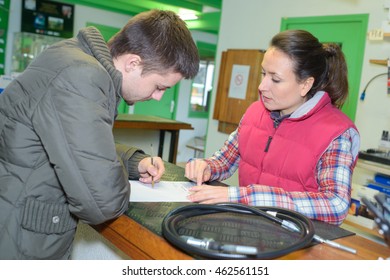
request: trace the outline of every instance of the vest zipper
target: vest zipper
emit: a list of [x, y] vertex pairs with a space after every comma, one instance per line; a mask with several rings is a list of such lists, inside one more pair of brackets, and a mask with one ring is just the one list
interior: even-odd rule
[[272, 136], [269, 136], [267, 142], [264, 152], [268, 152], [270, 144], [273, 138]]

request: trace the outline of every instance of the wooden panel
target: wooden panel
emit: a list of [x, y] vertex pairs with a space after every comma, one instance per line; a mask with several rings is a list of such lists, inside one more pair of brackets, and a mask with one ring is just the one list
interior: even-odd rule
[[229, 134], [233, 132], [233, 131], [237, 129], [238, 125], [239, 124], [234, 124], [221, 121], [219, 121], [218, 127], [218, 131]]
[[177, 260], [191, 259], [194, 258], [175, 248], [162, 237], [155, 234], [133, 220], [126, 216], [124, 214], [117, 219], [93, 227], [96, 230], [131, 258], [136, 259], [141, 259], [145, 260], [150, 259], [167, 260], [172, 259]]
[[169, 119], [149, 115], [131, 114], [119, 114], [116, 119], [114, 123], [114, 128], [119, 128], [140, 129], [175, 130], [192, 130], [194, 129], [191, 124]]
[[[219, 120], [223, 125], [219, 125], [219, 131], [226, 133], [229, 133], [233, 127], [237, 126], [246, 110], [254, 101], [258, 100], [258, 87], [261, 81], [261, 63], [265, 51], [257, 50], [231, 49], [222, 53], [220, 72], [213, 117], [213, 118]], [[250, 66], [245, 99], [235, 98], [229, 97], [230, 84], [232, 77], [232, 70], [234, 65], [241, 65]]]
[[341, 238], [334, 241], [338, 243], [351, 248], [356, 249], [357, 253], [353, 254], [339, 249], [331, 247], [325, 244], [321, 244], [302, 249], [283, 256], [277, 259], [284, 260], [378, 260], [379, 257], [385, 259], [389, 257], [390, 249], [387, 247], [380, 244], [357, 235], [352, 236]]
[[218, 81], [216, 96], [216, 99], [214, 108], [213, 119], [219, 120], [220, 109], [221, 105], [220, 107], [221, 100], [225, 99], [224, 98], [224, 92], [222, 89], [223, 84], [225, 84], [225, 82], [226, 76], [221, 73], [224, 73], [224, 69], [226, 68], [226, 59], [227, 53], [226, 51], [222, 52], [222, 53], [220, 65], [220, 69], [219, 71], [220, 75]]

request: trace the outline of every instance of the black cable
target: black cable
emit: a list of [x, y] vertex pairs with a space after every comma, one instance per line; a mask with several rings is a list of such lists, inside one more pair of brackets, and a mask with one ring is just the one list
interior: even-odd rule
[[[173, 210], [166, 215], [162, 224], [162, 232], [164, 237], [175, 246], [183, 250], [189, 254], [214, 259], [272, 259], [302, 248], [310, 244], [314, 236], [314, 226], [310, 219], [300, 213], [287, 209], [276, 207], [255, 207], [233, 203], [226, 203], [213, 205], [199, 204], [192, 204], [180, 207]], [[255, 247], [230, 244], [222, 244], [213, 240], [203, 239], [198, 239], [187, 236], [181, 236], [177, 231], [177, 227], [183, 220], [193, 217], [216, 213], [229, 213], [250, 214], [262, 217], [279, 225], [289, 231], [298, 234], [299, 240], [284, 248], [266, 252], [262, 252]], [[275, 212], [276, 216], [267, 213], [266, 211]]]

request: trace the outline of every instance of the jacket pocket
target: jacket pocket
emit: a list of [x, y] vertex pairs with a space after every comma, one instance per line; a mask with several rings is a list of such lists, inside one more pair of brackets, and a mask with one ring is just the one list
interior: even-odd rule
[[68, 258], [69, 256], [77, 225], [77, 219], [69, 211], [67, 204], [53, 203], [37, 200], [31, 197], [27, 197], [23, 211], [22, 218], [22, 229], [20, 242], [22, 254], [28, 257], [36, 259], [59, 259]]

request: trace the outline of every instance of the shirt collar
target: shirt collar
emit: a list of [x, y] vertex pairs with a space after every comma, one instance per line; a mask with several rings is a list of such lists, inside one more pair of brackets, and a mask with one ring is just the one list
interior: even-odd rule
[[290, 117], [290, 114], [285, 115], [281, 116], [280, 113], [280, 111], [271, 111], [270, 114], [270, 116], [274, 123], [274, 128], [277, 128], [282, 121], [287, 118]]

